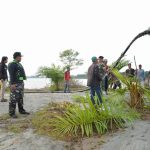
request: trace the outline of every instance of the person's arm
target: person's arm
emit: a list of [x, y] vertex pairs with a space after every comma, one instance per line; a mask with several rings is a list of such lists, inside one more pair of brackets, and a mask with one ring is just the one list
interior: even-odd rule
[[9, 73], [10, 77], [10, 84], [13, 85], [11, 84], [16, 84], [16, 76], [15, 72], [16, 70], [16, 65], [17, 64], [13, 63], [9, 65], [8, 68]]
[[143, 74], [144, 80], [145, 82], [146, 74], [145, 76], [145, 71], [143, 69]]
[[125, 75], [127, 78], [128, 74], [128, 70], [125, 71]]
[[2, 68], [2, 64], [0, 64], [0, 80], [4, 79], [2, 77], [2, 73], [3, 75], [2, 71], [3, 69]]
[[66, 72], [64, 72], [64, 81], [66, 81]]

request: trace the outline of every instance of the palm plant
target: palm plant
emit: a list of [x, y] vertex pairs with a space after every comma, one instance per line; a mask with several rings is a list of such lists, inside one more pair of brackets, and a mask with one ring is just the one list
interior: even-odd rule
[[105, 102], [101, 105], [93, 105], [93, 104], [90, 99], [89, 95], [86, 95], [86, 99], [87, 103], [83, 101], [79, 104], [75, 104], [75, 105], [67, 109], [65, 113], [62, 115], [57, 115], [54, 119], [53, 117], [51, 125], [52, 127], [57, 134], [62, 135], [85, 136], [83, 135], [89, 136], [93, 135], [95, 133], [99, 134], [103, 134], [109, 130], [115, 129], [118, 128], [123, 128], [126, 124], [127, 123], [131, 123], [134, 119], [138, 117], [137, 113], [128, 106], [125, 102], [118, 100], [113, 101]]
[[138, 79], [133, 78], [129, 78], [125, 76], [122, 75], [122, 73], [121, 75], [117, 69], [113, 69], [112, 71], [119, 80], [121, 80], [121, 81], [126, 87], [129, 92], [130, 96], [129, 100], [129, 104], [131, 107], [139, 109], [140, 107], [140, 109], [144, 107], [144, 96], [146, 95], [148, 98], [150, 95], [150, 91], [140, 85], [140, 83], [136, 80]]
[[[115, 68], [118, 70], [120, 70], [125, 67], [130, 63], [130, 61], [125, 59], [121, 59], [118, 64]], [[113, 62], [111, 65], [112, 68], [116, 62]]]

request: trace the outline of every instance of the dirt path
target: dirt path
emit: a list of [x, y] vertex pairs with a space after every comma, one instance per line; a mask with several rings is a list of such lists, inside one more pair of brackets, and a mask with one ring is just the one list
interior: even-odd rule
[[[66, 143], [68, 142], [57, 141], [53, 139], [35, 134], [32, 129], [27, 129], [24, 133], [16, 134], [12, 133], [8, 133], [0, 129], [0, 150], [150, 150], [150, 120], [145, 121], [139, 120], [140, 121], [136, 121], [133, 127], [127, 128], [123, 131], [120, 131], [116, 133], [107, 135], [100, 138], [99, 137], [89, 138], [83, 139], [81, 143], [76, 144]], [[38, 110], [42, 107], [53, 101], [55, 102], [64, 101], [69, 101], [73, 95], [69, 94], [56, 94], [52, 93], [44, 94], [46, 93], [40, 94], [25, 94], [25, 98], [24, 103], [26, 110], [30, 111], [32, 113]], [[0, 114], [4, 114], [8, 112], [8, 102], [6, 103], [0, 103]]]
[[[26, 132], [18, 134], [12, 133], [8, 133], [0, 129], [0, 150], [70, 150], [66, 147], [70, 147], [70, 143], [63, 142], [61, 141], [57, 141], [53, 139], [51, 139], [47, 137], [39, 136], [36, 134], [34, 134], [32, 129], [26, 130]], [[43, 93], [37, 94], [39, 93], [35, 93], [33, 94], [25, 94], [24, 101], [24, 106], [26, 110], [32, 113], [33, 113], [40, 109], [44, 106], [53, 101], [54, 102], [68, 101], [71, 99], [72, 95], [70, 94], [61, 94], [49, 93], [47, 94]], [[4, 103], [0, 103], [0, 115], [9, 113], [8, 112], [8, 102]], [[6, 97], [9, 98], [8, 94]]]
[[129, 128], [128, 128], [124, 131], [123, 132], [119, 132], [113, 135], [112, 137], [106, 138], [106, 142], [103, 146], [102, 145], [100, 150], [150, 150], [150, 121], [136, 121], [133, 127]]
[[[55, 93], [32, 93], [34, 94], [30, 93], [32, 94], [25, 94], [24, 97], [24, 108], [28, 111], [32, 113], [38, 110], [49, 103], [53, 101], [53, 102], [57, 102], [68, 101], [71, 99], [72, 95], [73, 94]], [[8, 112], [8, 102], [4, 103], [0, 102], [0, 115], [3, 114], [9, 113]], [[9, 99], [9, 95], [6, 95], [6, 98]], [[79, 94], [81, 94], [80, 92]]]

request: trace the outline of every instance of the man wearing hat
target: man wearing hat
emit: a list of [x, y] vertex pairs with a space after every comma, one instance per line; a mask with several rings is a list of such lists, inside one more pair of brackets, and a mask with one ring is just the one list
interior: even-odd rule
[[99, 68], [98, 63], [97, 57], [93, 56], [95, 57], [92, 57], [92, 65], [89, 67], [88, 72], [88, 77], [87, 86], [91, 87], [90, 88], [91, 99], [93, 104], [95, 104], [95, 98], [94, 100], [95, 94], [96, 93], [98, 98], [98, 102], [97, 102], [98, 104], [102, 103], [101, 92], [100, 83], [101, 79], [102, 81]]
[[20, 52], [15, 52], [13, 56], [14, 59], [15, 60], [8, 65], [8, 69], [10, 77], [10, 89], [11, 93], [10, 94], [9, 111], [9, 115], [13, 118], [17, 118], [15, 111], [16, 107], [16, 103], [18, 103], [18, 107], [20, 115], [21, 114], [25, 114], [29, 115], [29, 113], [24, 110], [23, 105], [23, 101], [24, 85], [24, 80], [26, 80], [26, 77], [24, 69], [20, 62], [21, 62], [21, 60], [22, 56]]

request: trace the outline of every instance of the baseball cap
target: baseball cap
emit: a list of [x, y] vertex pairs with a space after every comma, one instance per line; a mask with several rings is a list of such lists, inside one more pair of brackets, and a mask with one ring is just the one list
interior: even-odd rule
[[97, 61], [97, 57], [95, 56], [94, 56], [91, 58], [92, 62], [96, 62]]

